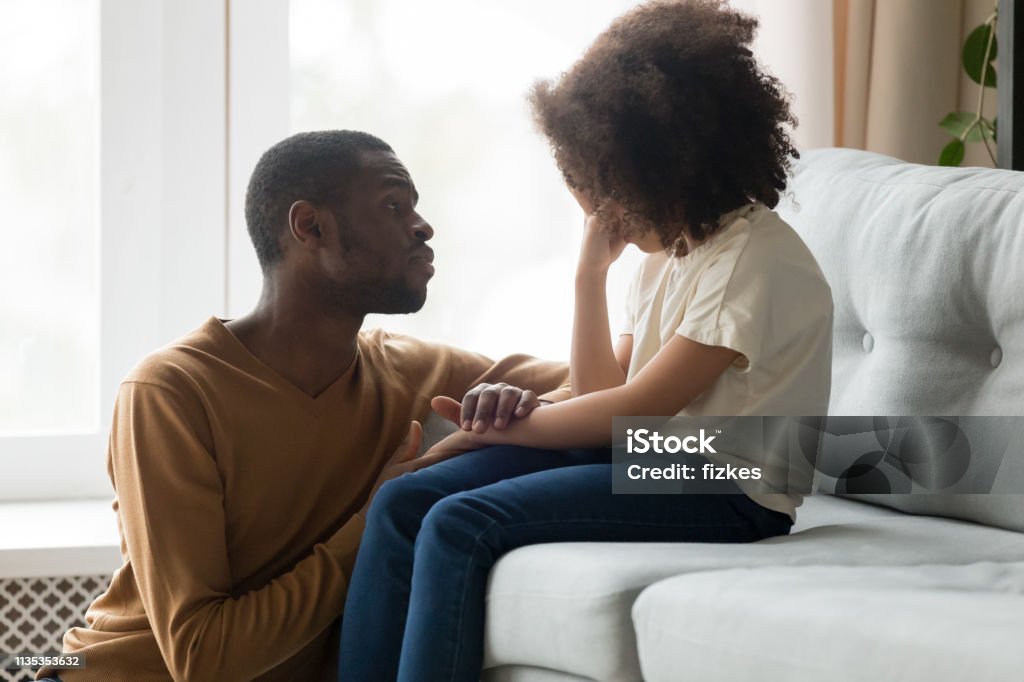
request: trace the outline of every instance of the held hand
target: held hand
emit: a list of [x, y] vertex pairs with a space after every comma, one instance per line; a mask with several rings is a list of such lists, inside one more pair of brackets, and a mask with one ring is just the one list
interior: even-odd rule
[[375, 494], [382, 484], [388, 480], [395, 478], [405, 473], [419, 469], [427, 465], [422, 462], [422, 458], [417, 459], [416, 455], [422, 444], [423, 432], [420, 423], [413, 420], [405, 438], [395, 451], [382, 470], [377, 479], [366, 502], [360, 511], [361, 515], [365, 516]]
[[580, 252], [578, 268], [581, 271], [607, 271], [608, 267], [620, 257], [626, 246], [625, 240], [618, 234], [609, 230], [603, 221], [595, 215], [587, 215], [583, 239]]
[[460, 407], [457, 401], [441, 396], [434, 398], [431, 403], [432, 408], [441, 416], [457, 424], [462, 430], [482, 433], [492, 426], [497, 430], [502, 430], [515, 418], [521, 418], [526, 416], [541, 404], [537, 395], [531, 390], [525, 390], [504, 383], [492, 384], [483, 383], [466, 393]]
[[444, 438], [416, 460], [420, 468], [431, 465], [479, 448], [484, 445], [477, 440], [477, 435], [472, 432], [458, 430]]

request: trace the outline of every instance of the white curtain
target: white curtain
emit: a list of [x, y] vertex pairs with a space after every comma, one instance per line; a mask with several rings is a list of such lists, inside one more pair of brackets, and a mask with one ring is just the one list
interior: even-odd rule
[[832, 16], [832, 3], [827, 0], [732, 0], [731, 6], [759, 17], [761, 26], [753, 51], [771, 73], [781, 79], [793, 96], [793, 108], [800, 124], [795, 132], [796, 144], [802, 149], [833, 146], [835, 134]]

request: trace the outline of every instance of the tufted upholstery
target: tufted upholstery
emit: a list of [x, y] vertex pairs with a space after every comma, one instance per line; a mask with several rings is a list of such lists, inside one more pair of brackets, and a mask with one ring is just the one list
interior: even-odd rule
[[787, 201], [778, 210], [810, 246], [832, 286], [836, 313], [831, 414], [981, 415], [1024, 415], [1024, 173], [976, 168], [952, 169], [914, 165], [871, 153], [842, 149], [808, 151], [789, 186], [795, 201]]
[[[811, 248], [832, 288], [835, 307], [833, 374], [830, 415], [1024, 415], [1024, 173], [976, 168], [944, 168], [915, 165], [876, 154], [844, 149], [808, 151], [797, 167], [788, 198], [778, 209]], [[904, 510], [958, 517], [1024, 530], [1024, 495], [890, 495], [871, 500]], [[1024, 443], [1011, 447], [1012, 466], [1020, 475]]]

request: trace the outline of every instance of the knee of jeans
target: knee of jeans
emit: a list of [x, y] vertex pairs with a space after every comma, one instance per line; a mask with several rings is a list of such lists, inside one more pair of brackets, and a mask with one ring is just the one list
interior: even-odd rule
[[486, 506], [474, 497], [474, 491], [465, 491], [447, 496], [432, 506], [423, 519], [421, 530], [417, 537], [417, 546], [424, 544], [436, 544], [453, 545], [470, 549], [482, 540], [484, 535], [495, 523], [493, 516], [488, 514]]
[[375, 493], [367, 513], [366, 522], [367, 526], [377, 525], [385, 521], [393, 521], [404, 512], [401, 501], [405, 494], [399, 477], [385, 482]]
[[382, 484], [375, 494], [367, 514], [366, 522], [368, 526], [384, 522], [390, 524], [411, 520], [418, 522], [438, 498], [437, 492], [421, 484], [421, 479], [414, 474], [405, 474]]

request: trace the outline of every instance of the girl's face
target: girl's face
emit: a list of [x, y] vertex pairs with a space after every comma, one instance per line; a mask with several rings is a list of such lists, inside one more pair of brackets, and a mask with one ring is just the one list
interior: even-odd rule
[[[619, 227], [618, 231], [626, 242], [634, 244], [642, 251], [646, 253], [654, 253], [665, 250], [660, 238], [653, 230], [642, 233], [625, 225], [624, 220], [624, 209], [617, 201], [609, 199], [602, 203], [602, 215], [606, 216], [608, 220]], [[586, 215], [592, 215], [596, 208], [594, 203], [585, 194], [574, 188], [570, 188], [570, 191]]]
[[615, 200], [608, 200], [603, 203], [603, 212], [617, 227], [617, 231], [626, 242], [635, 245], [645, 253], [656, 253], [665, 250], [659, 235], [654, 230], [642, 231], [626, 223], [624, 218], [625, 212], [624, 208]]
[[623, 235], [626, 242], [634, 244], [645, 253], [654, 253], [666, 251], [660, 237], [654, 230], [650, 230], [644, 233], [627, 232]]

